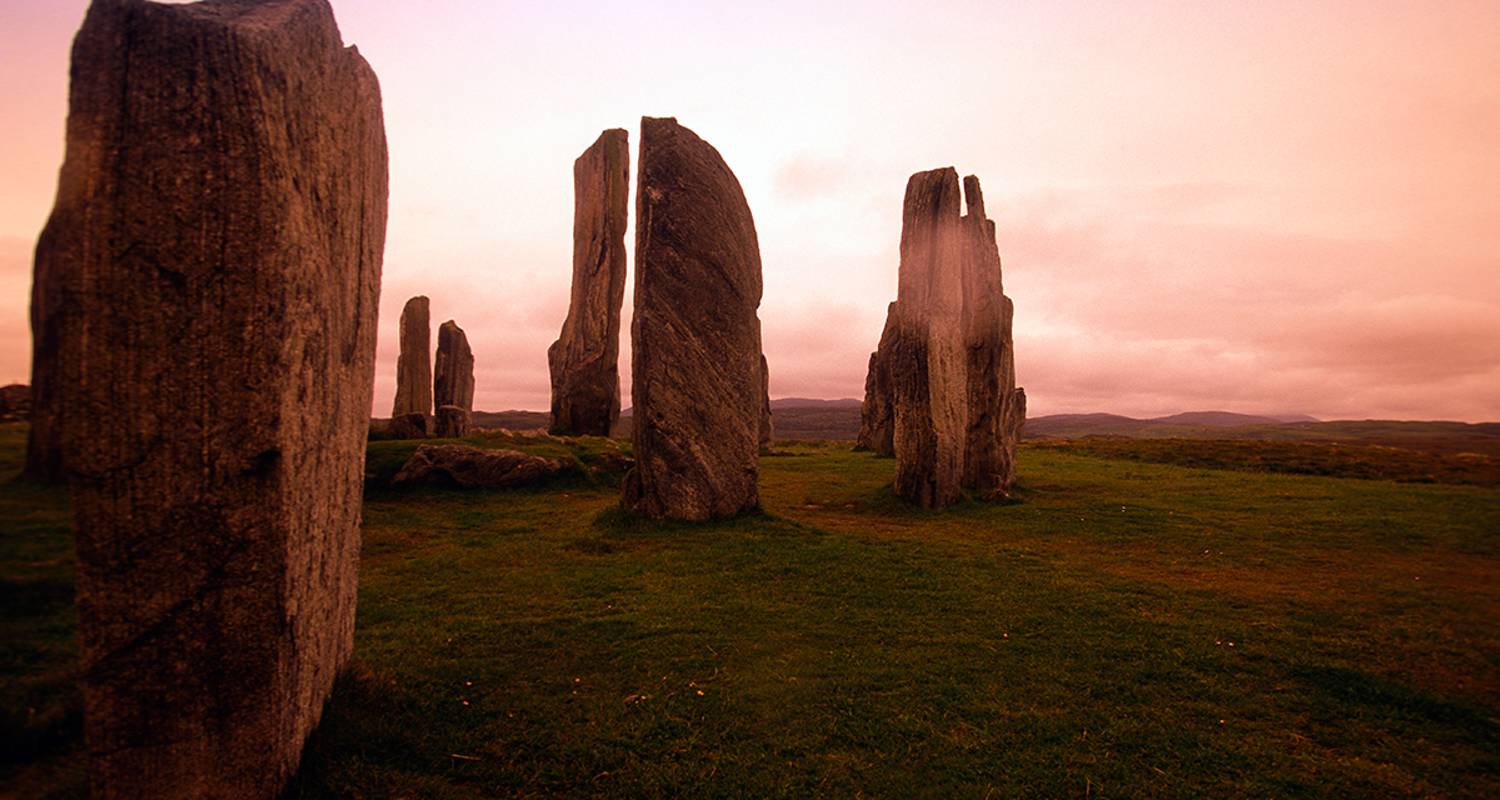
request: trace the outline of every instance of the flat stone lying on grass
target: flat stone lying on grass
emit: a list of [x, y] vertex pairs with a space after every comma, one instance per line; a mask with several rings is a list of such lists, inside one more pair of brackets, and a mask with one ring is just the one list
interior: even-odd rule
[[457, 486], [463, 488], [501, 488], [536, 484], [558, 475], [565, 468], [560, 461], [506, 449], [484, 449], [462, 445], [421, 445], [392, 480], [393, 485]]

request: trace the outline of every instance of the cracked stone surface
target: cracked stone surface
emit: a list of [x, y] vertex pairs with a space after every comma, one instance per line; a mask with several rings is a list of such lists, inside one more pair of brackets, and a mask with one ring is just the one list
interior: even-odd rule
[[698, 520], [728, 517], [758, 507], [758, 458], [764, 395], [759, 307], [762, 291], [761, 260], [753, 218], [738, 180], [713, 147], [673, 119], [644, 118], [638, 168], [635, 311], [632, 325], [635, 468], [625, 477], [624, 502], [628, 508], [647, 517]]
[[374, 73], [354, 48], [345, 48], [326, 0], [211, 0], [186, 6], [131, 0], [95, 0], [74, 43], [66, 154], [55, 207], [36, 249], [41, 335], [72, 491], [76, 527], [81, 668], [91, 792], [95, 798], [275, 797], [297, 767], [303, 745], [352, 650], [365, 444], [372, 399], [377, 316], [386, 221], [387, 157], [379, 87]]
[[606, 130], [574, 163], [575, 204], [573, 264], [570, 307], [559, 338], [547, 351], [552, 390], [551, 429], [552, 434], [609, 436], [620, 416], [619, 339], [627, 266], [624, 240], [628, 211], [629, 173], [628, 133], [622, 129]]

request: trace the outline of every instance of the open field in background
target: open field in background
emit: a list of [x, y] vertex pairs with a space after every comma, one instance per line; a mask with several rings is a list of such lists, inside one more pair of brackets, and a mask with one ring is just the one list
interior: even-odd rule
[[[1500, 797], [1500, 491], [1488, 486], [1406, 483], [1241, 471], [1248, 456], [1219, 441], [1196, 442], [1198, 465], [1180, 466], [1190, 445], [1120, 441], [1023, 447], [1023, 486], [1012, 504], [966, 503], [940, 514], [913, 511], [888, 492], [894, 462], [848, 451], [848, 444], [784, 444], [762, 461], [763, 514], [706, 526], [643, 524], [617, 512], [617, 475], [587, 469], [609, 442], [479, 433], [470, 441], [577, 459], [575, 470], [547, 488], [486, 492], [386, 487], [413, 443], [371, 443], [355, 664], [329, 706], [294, 797], [653, 796]], [[1, 795], [76, 796], [82, 784], [70, 548], [63, 495], [9, 482], [0, 485], [0, 589], [3, 593]], [[18, 469], [24, 427], [0, 427], [0, 470]], [[1389, 454], [1369, 447], [1338, 456], [1349, 463]]]

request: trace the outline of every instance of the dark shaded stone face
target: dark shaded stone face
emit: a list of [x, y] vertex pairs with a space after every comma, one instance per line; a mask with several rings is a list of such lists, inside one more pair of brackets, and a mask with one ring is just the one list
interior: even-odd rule
[[[433, 381], [429, 297], [418, 296], [409, 299], [404, 308], [400, 321], [400, 347], [397, 365], [397, 383], [392, 415], [392, 433], [400, 438], [420, 438], [425, 435], [428, 417], [433, 409]], [[420, 417], [420, 424], [415, 420]]]
[[674, 120], [646, 118], [642, 122], [638, 177], [635, 310], [632, 329], [635, 469], [626, 477], [625, 506], [649, 517], [697, 520], [727, 517], [758, 507], [758, 458], [763, 400], [760, 324], [757, 313], [762, 291], [760, 257], [754, 223], [740, 185], [715, 149]]
[[896, 312], [896, 303], [888, 305], [888, 315], [877, 350], [871, 354], [867, 373], [865, 398], [861, 407], [861, 427], [857, 438], [856, 449], [871, 451], [882, 457], [894, 457], [894, 410], [892, 404], [892, 391], [888, 365], [889, 355], [893, 346]]
[[626, 278], [625, 234], [628, 212], [629, 168], [628, 135], [623, 129], [605, 130], [596, 142], [577, 159], [574, 166], [575, 212], [572, 287], [569, 311], [558, 340], [548, 350], [552, 392], [551, 432], [558, 435], [609, 435], [621, 414], [618, 366], [621, 310]]
[[[445, 405], [472, 412], [475, 387], [474, 374], [475, 361], [465, 333], [453, 320], [441, 324], [434, 373], [434, 402], [440, 413]], [[440, 421], [438, 427], [441, 435], [442, 425]]]
[[82, 678], [92, 790], [94, 797], [273, 797], [282, 789], [352, 648], [365, 436], [370, 412], [387, 193], [387, 160], [379, 88], [374, 74], [355, 50], [345, 48], [326, 0], [278, 0], [166, 5], [129, 0], [96, 0], [74, 44], [67, 153], [54, 210], [38, 247], [37, 270], [48, 312], [44, 338], [76, 518]]

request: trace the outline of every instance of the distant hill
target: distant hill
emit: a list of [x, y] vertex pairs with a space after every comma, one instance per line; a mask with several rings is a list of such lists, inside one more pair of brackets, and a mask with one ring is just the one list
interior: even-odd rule
[[[1145, 419], [1105, 413], [1061, 414], [1028, 418], [1023, 435], [1028, 440], [1118, 437], [1153, 439], [1349, 442], [1447, 454], [1472, 453], [1500, 457], [1500, 423], [1480, 423], [1364, 420], [1324, 421], [1305, 415], [1251, 415], [1220, 411], [1197, 411]], [[777, 439], [854, 441], [860, 427], [860, 401], [853, 399], [824, 400], [801, 398], [772, 399], [773, 421]], [[498, 412], [474, 412], [475, 427], [520, 430], [546, 429], [550, 421], [548, 412], [513, 410]], [[627, 437], [632, 433], [631, 409], [624, 410], [616, 436]]]

